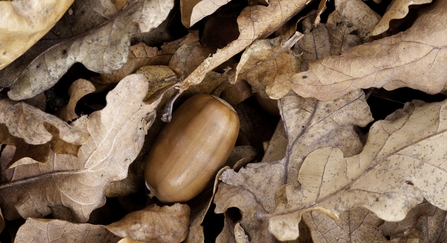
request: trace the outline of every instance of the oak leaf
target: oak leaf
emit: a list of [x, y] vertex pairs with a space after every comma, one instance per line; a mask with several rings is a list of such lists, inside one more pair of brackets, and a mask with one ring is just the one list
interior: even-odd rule
[[14, 164], [26, 164], [33, 163], [33, 161], [46, 162], [51, 153], [53, 153], [77, 155], [80, 146], [86, 142], [89, 137], [89, 133], [76, 127], [69, 125], [55, 116], [49, 114], [24, 102], [15, 102], [8, 99], [4, 99], [0, 101], [0, 108], [3, 112], [0, 115], [0, 143], [12, 145], [19, 148], [15, 154], [13, 159], [9, 161], [9, 165]]
[[7, 72], [0, 83], [4, 87], [12, 86], [8, 94], [11, 99], [16, 100], [24, 99], [32, 97], [52, 87], [66, 72], [74, 63], [79, 62], [91, 71], [103, 73], [109, 73], [122, 67], [127, 61], [130, 44], [130, 37], [140, 31], [146, 32], [155, 27], [165, 19], [161, 16], [166, 16], [172, 6], [172, 1], [163, 1], [163, 3], [155, 1], [138, 1], [122, 11], [114, 18], [105, 24], [100, 26], [94, 31], [90, 31], [53, 46], [38, 56], [22, 71], [18, 72], [19, 76], [15, 73]]
[[72, 123], [74, 127], [84, 129], [91, 136], [79, 149], [77, 156], [51, 153], [48, 162], [43, 164], [20, 165], [7, 171], [7, 177], [0, 186], [0, 205], [5, 218], [9, 219], [35, 217], [43, 217], [51, 213], [54, 217], [64, 219], [73, 219], [80, 222], [84, 222], [88, 219], [91, 212], [105, 203], [104, 188], [108, 183], [126, 178], [129, 165], [136, 158], [143, 144], [145, 135], [154, 118], [154, 111], [162, 96], [154, 97], [146, 103], [142, 101], [149, 87], [143, 75], [130, 75], [121, 81], [107, 96], [107, 104], [104, 109], [82, 117]]
[[197, 85], [205, 78], [206, 74], [230, 58], [242, 51], [256, 40], [260, 38], [263, 38], [273, 32], [303, 8], [309, 2], [304, 0], [297, 1], [293, 0], [280, 1], [278, 0], [269, 1], [269, 6], [258, 5], [246, 7], [240, 14], [237, 20], [239, 31], [240, 33], [237, 39], [233, 41], [206, 59], [184, 80], [182, 89], [187, 89], [192, 85]]
[[402, 87], [408, 87], [432, 94], [439, 93], [446, 85], [447, 76], [444, 71], [447, 55], [444, 47], [446, 31], [444, 24], [447, 20], [447, 1], [437, 1], [422, 12], [411, 28], [404, 32], [351, 48], [339, 56], [331, 56], [309, 63], [309, 71], [293, 74], [291, 79], [293, 91], [304, 97], [312, 97], [323, 100], [335, 99], [355, 89], [381, 87], [390, 90]]
[[377, 35], [381, 34], [389, 29], [389, 25], [391, 20], [404, 18], [408, 13], [411, 5], [418, 5], [430, 3], [433, 1], [431, 0], [398, 0], [392, 2], [385, 13], [377, 24], [372, 31], [370, 35], [374, 36]]
[[424, 198], [433, 205], [442, 209], [446, 209], [447, 199], [442, 191], [445, 185], [444, 161], [446, 156], [442, 149], [447, 127], [445, 121], [447, 116], [445, 102], [426, 104], [420, 101], [414, 101], [391, 115], [384, 120], [374, 123], [370, 130], [368, 139], [365, 146], [360, 154], [349, 157], [344, 157], [340, 149], [327, 147], [315, 150], [307, 156], [301, 168], [297, 179], [301, 186], [299, 190], [293, 185], [285, 185], [277, 191], [275, 212], [269, 216], [269, 230], [280, 240], [290, 240], [298, 238], [298, 227], [302, 214], [312, 209], [324, 213], [334, 219], [338, 219], [341, 212], [357, 207], [363, 207], [368, 209], [385, 221], [398, 221], [404, 219], [410, 209], [422, 202]]
[[[215, 195], [216, 213], [225, 213], [229, 208], [236, 207], [241, 211], [242, 217], [239, 225], [253, 238], [249, 239], [254, 242], [275, 242], [273, 236], [265, 230], [268, 226], [268, 222], [261, 215], [275, 212], [275, 191], [287, 182], [298, 187], [297, 174], [305, 156], [317, 148], [328, 146], [337, 146], [352, 155], [361, 151], [362, 145], [353, 128], [354, 124], [364, 126], [372, 119], [367, 106], [362, 92], [353, 92], [338, 100], [327, 102], [323, 102], [313, 99], [304, 99], [292, 93], [280, 99], [280, 109], [288, 139], [287, 151], [285, 156], [282, 160], [248, 164], [238, 172], [231, 170], [224, 171], [220, 177], [221, 182]], [[228, 230], [221, 234], [228, 234]], [[224, 227], [237, 227], [233, 225]], [[222, 235], [223, 238], [229, 238]]]
[[27, 50], [51, 29], [67, 10], [73, 2], [73, 0], [62, 0], [64, 1], [53, 0], [45, 1], [32, 0], [28, 1], [4, 1], [0, 2], [0, 31], [2, 34], [0, 37], [0, 43], [2, 44], [0, 48], [0, 70], [4, 68]]
[[124, 238], [145, 242], [163, 243], [180, 242], [186, 238], [188, 225], [189, 207], [185, 204], [175, 204], [171, 206], [160, 207], [153, 205], [147, 206], [146, 208], [130, 213], [120, 220], [108, 225], [78, 224], [66, 221], [53, 219], [32, 218], [28, 218], [24, 224], [19, 228], [15, 242], [51, 242], [55, 239], [65, 242], [117, 242]]

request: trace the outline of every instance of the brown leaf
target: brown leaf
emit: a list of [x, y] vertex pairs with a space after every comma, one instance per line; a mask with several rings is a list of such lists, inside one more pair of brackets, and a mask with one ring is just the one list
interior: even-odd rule
[[107, 96], [107, 105], [103, 110], [92, 113], [88, 118], [84, 116], [72, 123], [76, 127], [84, 129], [90, 133], [90, 139], [80, 147], [77, 157], [65, 154], [58, 155], [51, 152], [49, 160], [46, 164], [21, 165], [13, 169], [10, 178], [0, 186], [0, 204], [6, 219], [13, 219], [19, 217], [42, 217], [51, 213], [55, 218], [72, 219], [83, 222], [87, 220], [91, 212], [105, 203], [104, 188], [108, 183], [126, 178], [129, 164], [135, 159], [141, 148], [148, 128], [153, 121], [145, 119], [149, 117], [154, 118], [153, 113], [161, 97], [152, 99], [148, 104], [143, 102], [147, 89], [147, 84], [143, 75], [131, 75], [122, 80]]
[[366, 5], [366, 3], [360, 0], [336, 0], [335, 3], [336, 13], [339, 13], [345, 19], [357, 28], [358, 32], [358, 36], [362, 39], [364, 39], [369, 36], [374, 27], [379, 22], [380, 16]]
[[395, 221], [402, 220], [411, 208], [422, 202], [424, 198], [432, 204], [442, 209], [446, 207], [447, 199], [441, 189], [446, 185], [443, 164], [446, 156], [442, 149], [446, 129], [445, 120], [446, 113], [445, 102], [426, 104], [420, 101], [414, 101], [405, 106], [402, 110], [397, 111], [382, 121], [376, 122], [370, 129], [368, 140], [362, 152], [351, 157], [344, 157], [340, 149], [330, 148], [322, 148], [314, 151], [307, 156], [299, 172], [298, 179], [301, 185], [299, 189], [292, 185], [283, 186], [277, 193], [275, 213], [269, 216], [269, 229], [279, 240], [295, 239], [298, 235], [297, 227], [303, 213], [312, 210], [316, 210], [324, 213], [334, 219], [340, 218], [340, 213], [355, 207], [364, 207], [372, 211], [379, 217], [387, 221]]
[[281, 1], [277, 0], [269, 1], [269, 5], [267, 7], [260, 5], [246, 7], [240, 14], [237, 20], [240, 34], [238, 38], [203, 61], [184, 81], [183, 89], [187, 89], [191, 85], [196, 85], [202, 81], [207, 73], [220, 65], [227, 60], [243, 50], [257, 39], [262, 38], [273, 32], [281, 25], [294, 15], [306, 5], [307, 1], [301, 0], [300, 1], [292, 0]]
[[352, 154], [361, 151], [361, 144], [353, 128], [353, 124], [365, 126], [371, 119], [370, 114], [364, 111], [368, 109], [364, 99], [364, 95], [358, 92], [353, 92], [341, 99], [329, 102], [321, 102], [314, 99], [304, 99], [293, 94], [289, 94], [280, 100], [280, 109], [289, 141], [285, 158], [279, 161], [275, 161], [249, 164], [237, 173], [231, 170], [224, 171], [220, 177], [221, 182], [215, 195], [216, 213], [223, 213], [233, 206], [241, 210], [242, 217], [240, 224], [248, 235], [252, 236], [251, 241], [256, 242], [275, 242], [274, 237], [265, 230], [268, 226], [268, 222], [262, 218], [262, 214], [267, 214], [274, 211], [275, 205], [275, 193], [284, 183], [290, 183], [298, 186], [297, 173], [305, 156], [316, 148], [328, 146], [337, 146]]
[[430, 3], [433, 1], [429, 0], [397, 0], [392, 2], [383, 16], [374, 28], [371, 33], [372, 36], [378, 35], [388, 30], [390, 21], [394, 19], [401, 19], [403, 18], [407, 15], [409, 11], [409, 7], [412, 5], [418, 5]]
[[351, 48], [340, 56], [331, 56], [309, 63], [309, 71], [294, 74], [291, 81], [293, 91], [304, 97], [314, 97], [321, 100], [328, 100], [335, 99], [355, 89], [375, 87], [382, 87], [388, 90], [392, 90], [401, 87], [408, 87], [432, 94], [439, 92], [445, 87], [446, 74], [443, 69], [447, 56], [444, 50], [446, 30], [444, 27], [447, 17], [446, 11], [447, 7], [447, 2], [439, 1], [426, 8], [410, 29], [396, 35]]
[[78, 224], [60, 220], [50, 219], [30, 218], [20, 227], [16, 237], [15, 242], [52, 242], [55, 240], [62, 242], [118, 242], [122, 238], [126, 238], [133, 242], [137, 241], [146, 242], [163, 243], [180, 242], [186, 238], [188, 225], [189, 207], [184, 204], [175, 204], [171, 206], [160, 207], [151, 205], [141, 210], [130, 213], [120, 220], [109, 225]]
[[32, 1], [4, 1], [0, 2], [0, 33], [1, 31], [0, 42], [2, 44], [0, 48], [0, 70], [5, 67], [21, 55], [27, 50], [51, 29], [67, 10], [73, 2], [73, 0], [66, 0], [60, 1], [56, 0], [46, 1], [30, 0]]
[[[161, 4], [154, 1], [140, 1], [127, 8], [106, 24], [99, 27], [95, 30], [58, 44], [45, 51], [33, 60], [13, 82], [14, 84], [8, 94], [11, 99], [18, 100], [32, 97], [52, 87], [75, 62], [83, 63], [85, 67], [94, 72], [109, 73], [122, 67], [127, 61], [130, 44], [130, 36], [138, 32], [136, 24], [141, 32], [147, 31], [161, 23], [160, 16], [166, 16], [171, 8], [167, 8], [172, 1], [165, 1]], [[16, 77], [3, 77], [7, 80]], [[157, 16], [152, 18], [150, 14]], [[153, 12], [154, 9], [160, 12]]]

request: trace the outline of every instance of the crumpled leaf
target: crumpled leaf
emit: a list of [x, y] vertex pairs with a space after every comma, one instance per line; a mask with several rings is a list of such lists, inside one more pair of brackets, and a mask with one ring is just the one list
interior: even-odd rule
[[13, 145], [18, 148], [13, 159], [9, 163], [16, 163], [21, 164], [34, 163], [27, 158], [42, 162], [46, 162], [50, 153], [53, 153], [77, 155], [80, 146], [86, 142], [89, 137], [89, 133], [76, 127], [69, 125], [58, 118], [28, 104], [23, 102], [15, 102], [8, 99], [4, 99], [0, 101], [0, 108], [3, 112], [0, 113], [0, 144], [6, 144]]
[[223, 213], [230, 208], [235, 207], [241, 211], [242, 217], [240, 224], [247, 234], [251, 236], [251, 242], [275, 242], [274, 237], [267, 231], [268, 223], [261, 215], [272, 213], [275, 207], [275, 191], [284, 184], [288, 183], [298, 186], [297, 175], [304, 157], [317, 148], [329, 146], [337, 146], [352, 155], [360, 152], [362, 145], [353, 128], [354, 124], [364, 126], [372, 119], [367, 106], [362, 92], [353, 92], [337, 101], [323, 102], [312, 99], [304, 99], [292, 93], [280, 99], [280, 109], [288, 139], [288, 145], [286, 155], [283, 160], [249, 164], [237, 173], [231, 170], [224, 171], [220, 177], [221, 182], [215, 195], [216, 213]]
[[296, 34], [288, 40], [284, 40], [282, 36], [272, 39], [257, 40], [244, 51], [236, 68], [236, 73], [233, 82], [237, 80], [245, 80], [251, 85], [254, 92], [258, 92], [263, 97], [266, 93], [270, 98], [277, 99], [283, 97], [291, 88], [289, 80], [290, 78], [290, 72], [299, 72], [301, 62], [299, 58], [290, 51], [290, 47], [294, 45], [303, 35], [297, 32]]
[[180, 242], [186, 238], [189, 218], [189, 207], [185, 204], [175, 204], [172, 206], [159, 207], [155, 205], [151, 205], [141, 210], [130, 213], [120, 220], [109, 225], [77, 224], [62, 220], [35, 218], [28, 218], [25, 223], [19, 228], [15, 242], [52, 242], [56, 240], [64, 242], [117, 242], [122, 238], [128, 238], [143, 242], [165, 243]]
[[0, 32], [2, 33], [0, 37], [0, 54], [0, 70], [4, 68], [27, 50], [51, 29], [67, 10], [73, 2], [73, 0], [65, 0], [61, 1], [57, 0], [47, 0], [45, 1], [33, 0], [27, 1], [4, 1], [0, 2]]
[[410, 29], [404, 32], [351, 48], [339, 56], [331, 56], [309, 63], [309, 71], [294, 74], [291, 79], [293, 91], [304, 97], [312, 97], [322, 100], [329, 100], [338, 98], [351, 91], [357, 89], [375, 87], [382, 87], [388, 90], [404, 87], [416, 89], [432, 94], [440, 92], [446, 85], [447, 75], [444, 71], [447, 55], [444, 47], [446, 31], [444, 24], [447, 20], [447, 1], [437, 1], [423, 11]]
[[290, 240], [298, 237], [298, 225], [302, 215], [305, 211], [315, 210], [324, 213], [334, 219], [339, 218], [339, 213], [355, 207], [363, 207], [369, 209], [379, 217], [387, 221], [398, 221], [403, 219], [411, 208], [422, 202], [424, 198], [433, 205], [445, 210], [447, 198], [442, 191], [446, 183], [444, 169], [445, 154], [442, 148], [445, 140], [447, 116], [445, 102], [426, 104], [421, 101], [413, 101], [383, 120], [377, 122], [371, 127], [366, 145], [360, 154], [345, 158], [339, 148], [322, 148], [314, 151], [307, 156], [299, 172], [298, 179], [301, 185], [300, 190], [292, 185], [283, 186], [277, 193], [275, 213], [269, 215], [269, 230], [280, 240]]
[[2, 81], [2, 86], [8, 86], [13, 85], [8, 93], [9, 97], [14, 100], [26, 99], [34, 96], [52, 87], [73, 64], [80, 61], [85, 67], [94, 72], [109, 73], [122, 67], [127, 61], [129, 51], [131, 35], [141, 31], [148, 31], [163, 21], [159, 16], [167, 16], [173, 1], [163, 1], [163, 3], [156, 1], [139, 1], [127, 8], [106, 24], [101, 26], [93, 31], [88, 32], [84, 35], [72, 38], [66, 41], [53, 46], [34, 59], [18, 77], [4, 77]]
[[186, 28], [189, 28], [196, 23], [205, 17], [209, 16], [213, 13], [220, 7], [230, 2], [232, 0], [181, 0], [180, 2], [181, 20], [183, 24]]
[[238, 38], [206, 59], [184, 80], [182, 89], [187, 89], [191, 85], [196, 85], [204, 79], [207, 73], [243, 50], [257, 39], [264, 37], [273, 32], [281, 25], [294, 15], [306, 5], [308, 1], [302, 0], [298, 1], [294, 0], [286, 0], [284, 1], [274, 0], [269, 2], [267, 7], [262, 5], [248, 6], [242, 11], [237, 19], [240, 34]]
[[71, 124], [90, 133], [90, 139], [80, 147], [77, 157], [72, 155], [51, 153], [48, 162], [44, 164], [21, 165], [8, 171], [8, 180], [0, 185], [0, 206], [6, 219], [14, 219], [20, 216], [24, 218], [33, 217], [43, 217], [51, 213], [54, 217], [64, 219], [73, 219], [77, 221], [84, 222], [88, 219], [91, 212], [105, 203], [104, 188], [108, 183], [126, 178], [128, 166], [137, 156], [143, 144], [145, 135], [154, 118], [154, 111], [160, 99], [162, 93], [144, 104], [143, 100], [149, 87], [143, 75], [130, 75], [121, 81], [107, 96], [107, 105], [103, 110], [94, 112], [88, 117], [83, 116]]
[[431, 1], [433, 0], [394, 0], [396, 1], [392, 1], [387, 10], [380, 20], [374, 28], [371, 33], [372, 37], [373, 36], [381, 34], [389, 29], [389, 24], [391, 20], [396, 19], [401, 19], [405, 17], [408, 13], [409, 11], [409, 7], [412, 5], [420, 5], [433, 2]]

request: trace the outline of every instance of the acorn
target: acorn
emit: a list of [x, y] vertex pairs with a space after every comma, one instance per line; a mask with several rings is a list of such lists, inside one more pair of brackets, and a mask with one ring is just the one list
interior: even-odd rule
[[155, 196], [162, 202], [168, 203], [177, 202], [185, 202], [197, 196], [210, 182], [214, 177], [219, 169], [224, 166], [235, 144], [238, 134], [240, 125], [237, 113], [230, 105], [221, 99], [207, 94], [198, 94], [188, 99], [174, 112], [172, 121], [164, 126], [154, 143], [146, 158], [145, 177], [146, 185], [151, 192]]

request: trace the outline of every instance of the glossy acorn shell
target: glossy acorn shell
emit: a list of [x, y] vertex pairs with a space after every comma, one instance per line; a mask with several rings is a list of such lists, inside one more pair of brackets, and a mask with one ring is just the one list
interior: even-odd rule
[[146, 184], [150, 191], [161, 201], [167, 203], [188, 201], [200, 193], [214, 177], [218, 170], [223, 167], [235, 144], [240, 127], [238, 115], [229, 104], [211, 95], [199, 94], [188, 99], [174, 112], [172, 121], [164, 126], [153, 145], [146, 160], [145, 175]]

